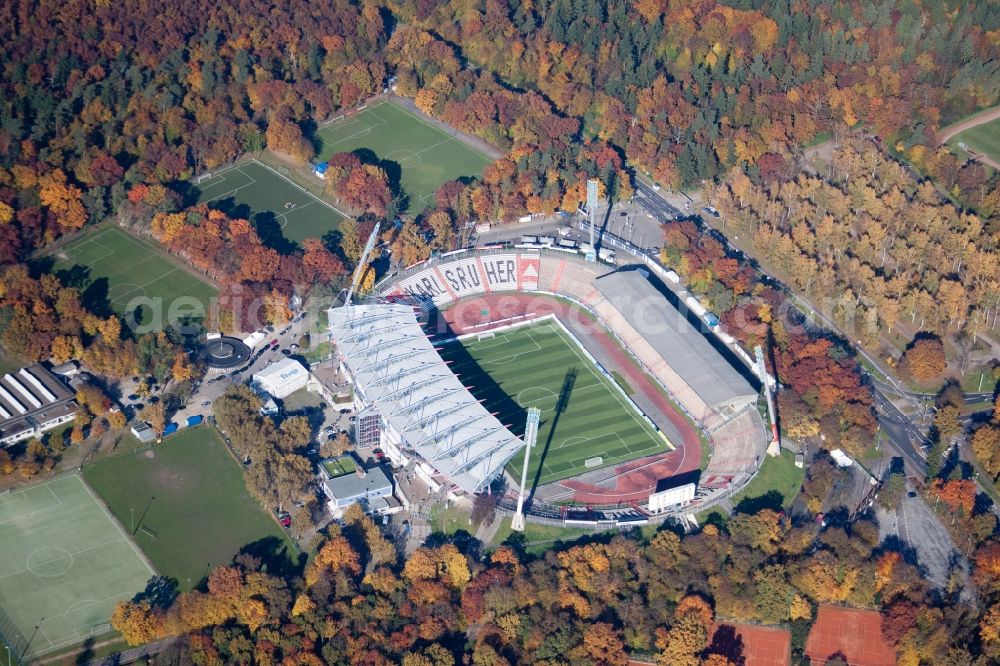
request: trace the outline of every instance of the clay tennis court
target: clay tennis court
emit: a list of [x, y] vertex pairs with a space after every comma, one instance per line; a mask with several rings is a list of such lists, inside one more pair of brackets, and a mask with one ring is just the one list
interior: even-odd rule
[[878, 612], [824, 605], [819, 607], [818, 615], [806, 642], [805, 653], [811, 660], [812, 666], [823, 666], [834, 656], [841, 656], [853, 666], [894, 666], [896, 662], [895, 650], [883, 637], [881, 629], [881, 616]]
[[734, 663], [744, 666], [789, 666], [791, 658], [791, 633], [784, 629], [746, 624], [726, 623], [716, 623], [713, 627], [708, 652], [724, 655]]

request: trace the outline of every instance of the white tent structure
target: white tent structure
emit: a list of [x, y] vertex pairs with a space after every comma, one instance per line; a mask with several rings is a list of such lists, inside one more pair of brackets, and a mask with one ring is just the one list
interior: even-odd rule
[[330, 330], [345, 373], [352, 381], [359, 408], [374, 407], [381, 417], [381, 443], [394, 463], [402, 465], [411, 459], [424, 461], [464, 491], [474, 493], [486, 488], [524, 444], [489, 413], [449, 369], [421, 328], [412, 307], [396, 304], [365, 304], [329, 309]]

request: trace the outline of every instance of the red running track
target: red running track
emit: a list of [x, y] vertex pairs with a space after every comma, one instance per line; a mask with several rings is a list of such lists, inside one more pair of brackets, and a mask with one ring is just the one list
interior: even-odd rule
[[580, 309], [566, 302], [544, 294], [503, 293], [463, 300], [441, 313], [450, 330], [457, 335], [470, 332], [483, 332], [505, 324], [507, 319], [529, 315], [534, 318], [555, 314], [577, 337], [585, 337], [588, 343], [600, 349], [603, 355], [613, 360], [613, 369], [621, 374], [633, 388], [653, 403], [681, 435], [681, 442], [671, 441], [676, 450], [627, 462], [615, 467], [615, 488], [607, 488], [573, 479], [564, 480], [558, 483], [574, 492], [574, 501], [586, 504], [625, 504], [645, 500], [660, 479], [699, 469], [701, 442], [697, 431], [623, 349], [604, 327], [596, 323]]

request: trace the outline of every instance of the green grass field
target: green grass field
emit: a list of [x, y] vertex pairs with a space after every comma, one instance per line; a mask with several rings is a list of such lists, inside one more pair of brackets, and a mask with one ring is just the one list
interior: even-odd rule
[[[533, 554], [538, 554], [550, 548], [557, 542], [570, 543], [584, 536], [595, 534], [598, 530], [592, 530], [526, 522], [523, 532], [526, 552]], [[494, 547], [501, 545], [509, 539], [515, 533], [511, 526], [511, 518], [506, 517], [501, 519], [501, 523], [490, 545]]]
[[265, 243], [280, 250], [290, 244], [297, 244], [308, 238], [320, 238], [329, 231], [336, 229], [345, 218], [343, 214], [312, 194], [305, 191], [274, 169], [257, 161], [252, 161], [223, 171], [197, 184], [199, 193], [198, 202], [222, 210], [232, 217], [247, 219], [252, 222]]
[[122, 528], [117, 525], [78, 475], [69, 475], [0, 497], [0, 604], [17, 630], [12, 640], [16, 649], [26, 650], [29, 659], [42, 653], [80, 643], [89, 636], [109, 632], [108, 624], [116, 602], [141, 592], [155, 572], [150, 568]]
[[762, 497], [773, 491], [779, 493], [782, 499], [781, 506], [787, 509], [791, 504], [798, 493], [804, 480], [805, 470], [794, 466], [794, 453], [782, 448], [780, 457], [774, 458], [769, 456], [765, 457], [759, 472], [744, 489], [734, 495], [730, 501], [733, 506], [737, 506], [742, 500]]
[[211, 429], [202, 426], [181, 431], [158, 445], [143, 447], [132, 452], [95, 462], [84, 469], [84, 477], [100, 495], [125, 528], [136, 531], [135, 540], [162, 574], [176, 579], [182, 590], [190, 589], [204, 577], [210, 568], [230, 562], [243, 546], [269, 537], [292, 553], [292, 546], [279, 526], [267, 516], [246, 488], [241, 470]]
[[408, 195], [407, 213], [414, 214], [421, 212], [431, 201], [435, 190], [444, 182], [464, 176], [479, 176], [492, 159], [392, 102], [380, 102], [346, 118], [336, 120], [318, 130], [317, 137], [321, 143], [319, 158], [324, 160], [337, 153], [366, 150], [371, 152], [378, 161], [398, 164], [397, 169], [389, 169], [391, 178], [394, 170], [398, 171], [400, 188]]
[[964, 131], [953, 137], [948, 143], [960, 149], [957, 144], [961, 143], [978, 154], [984, 153], [995, 161], [1000, 161], [1000, 118]]
[[[204, 306], [206, 313], [217, 289], [159, 253], [153, 244], [137, 238], [114, 226], [102, 226], [95, 229], [57, 251], [53, 268], [65, 284], [78, 287], [82, 290], [85, 303], [108, 304], [113, 311], [130, 318], [137, 305], [132, 300], [138, 298], [162, 299], [162, 317], [167, 317], [171, 304], [181, 297], [192, 298]], [[149, 323], [152, 316], [149, 304], [139, 304], [141, 308], [137, 320], [143, 324]]]
[[[500, 333], [481, 341], [474, 338], [444, 346], [442, 355], [488, 409], [520, 434], [524, 426], [524, 407], [538, 407], [543, 412], [537, 442], [529, 461], [529, 484], [542, 468], [537, 483], [543, 484], [575, 476], [581, 473], [666, 450], [666, 442], [583, 354], [575, 342], [553, 323], [545, 322]], [[507, 469], [515, 479], [520, 479], [524, 456], [521, 452], [510, 463]], [[557, 417], [556, 408], [560, 396], [571, 382], [564, 409]], [[586, 461], [601, 457], [600, 463], [587, 468]]]

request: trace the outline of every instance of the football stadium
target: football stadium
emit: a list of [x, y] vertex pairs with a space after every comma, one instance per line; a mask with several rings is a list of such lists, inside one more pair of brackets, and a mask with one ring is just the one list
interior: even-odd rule
[[508, 501], [518, 494], [524, 460], [524, 417], [529, 406], [542, 410], [537, 440], [529, 458], [527, 484], [533, 513], [568, 518], [594, 510], [624, 520], [663, 512], [701, 510], [746, 484], [760, 465], [769, 437], [757, 406], [760, 382], [736, 340], [704, 322], [643, 266], [615, 267], [556, 249], [501, 248], [460, 251], [429, 260], [382, 280], [367, 301], [329, 310], [330, 330], [343, 369], [354, 385], [360, 441], [382, 447], [395, 465], [406, 467], [435, 487], [456, 495], [501, 489]]

